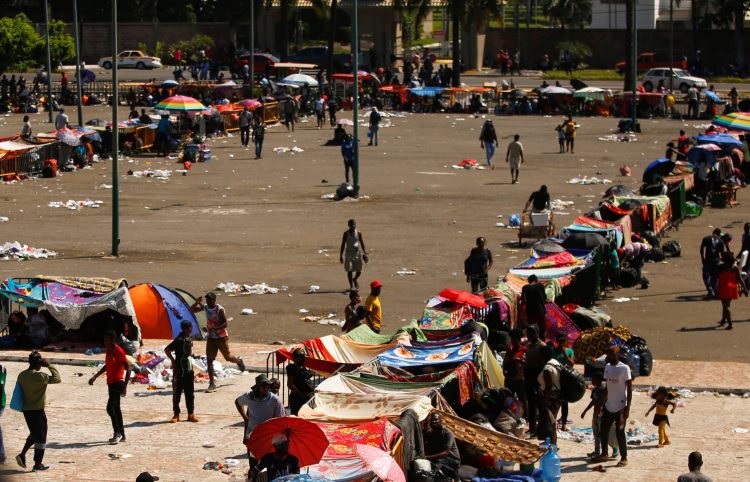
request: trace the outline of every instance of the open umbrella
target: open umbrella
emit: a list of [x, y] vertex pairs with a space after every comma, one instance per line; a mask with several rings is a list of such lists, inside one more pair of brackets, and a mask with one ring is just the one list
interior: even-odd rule
[[275, 435], [282, 434], [287, 437], [289, 444], [289, 453], [298, 458], [300, 467], [317, 464], [322, 458], [329, 443], [325, 434], [318, 426], [311, 422], [297, 417], [290, 416], [271, 419], [256, 426], [247, 441], [247, 447], [258, 459], [264, 455], [274, 451], [272, 440]]
[[539, 256], [547, 256], [545, 255], [560, 253], [565, 251], [564, 247], [558, 243], [549, 239], [544, 239], [536, 242], [532, 245], [532, 250]]
[[468, 292], [456, 289], [443, 289], [438, 295], [445, 300], [464, 305], [468, 305], [480, 308], [484, 308], [487, 306], [485, 300], [481, 297]]
[[407, 482], [402, 469], [390, 454], [374, 446], [360, 444], [356, 444], [355, 451], [357, 455], [365, 464], [372, 471], [384, 482]]
[[83, 69], [82, 71], [81, 69], [81, 78], [83, 82], [93, 82], [96, 78], [96, 74], [92, 71], [87, 69]]
[[563, 241], [562, 245], [566, 248], [577, 249], [593, 249], [599, 246], [607, 246], [609, 243], [605, 237], [597, 233], [585, 232], [587, 233], [574, 233]]
[[713, 123], [714, 125], [724, 127], [731, 130], [750, 131], [750, 113], [746, 112], [736, 112], [725, 115], [721, 115], [714, 118]]
[[707, 100], [709, 99], [714, 102], [721, 102], [720, 98], [717, 93], [710, 90], [704, 90], [703, 93], [705, 97]]
[[263, 105], [258, 101], [254, 99], [245, 99], [239, 102], [239, 103], [242, 107], [246, 107], [251, 110], [253, 110]]
[[697, 136], [696, 139], [698, 144], [705, 144], [710, 143], [715, 144], [723, 148], [728, 147], [726, 146], [742, 148], [744, 144], [731, 135], [727, 134], [712, 134], [710, 135]]
[[62, 129], [56, 133], [56, 139], [65, 144], [71, 146], [77, 146], [81, 144], [79, 137], [75, 135], [75, 133], [71, 130], [66, 129]]
[[293, 74], [284, 78], [283, 82], [297, 85], [318, 86], [318, 83], [316, 79], [308, 75], [304, 74]]
[[562, 87], [554, 86], [549, 86], [542, 90], [541, 92], [548, 95], [553, 94], [571, 94], [573, 93], [569, 90]]
[[338, 119], [336, 120], [337, 124], [351, 126], [355, 125], [354, 124], [354, 123], [351, 119], [347, 118], [341, 118], [343, 119]]
[[174, 87], [179, 85], [179, 83], [175, 80], [170, 79], [168, 80], [163, 81], [161, 85], [164, 87]]
[[155, 107], [155, 109], [162, 109], [170, 111], [201, 111], [207, 109], [204, 105], [192, 97], [179, 95], [175, 95], [167, 98], [158, 103]]
[[319, 476], [306, 474], [294, 474], [290, 475], [284, 476], [274, 479], [274, 482], [331, 482], [331, 479]]
[[669, 175], [676, 165], [675, 162], [668, 158], [660, 158], [650, 163], [645, 169], [643, 175], [643, 182], [651, 182], [652, 178], [655, 174], [663, 176]]

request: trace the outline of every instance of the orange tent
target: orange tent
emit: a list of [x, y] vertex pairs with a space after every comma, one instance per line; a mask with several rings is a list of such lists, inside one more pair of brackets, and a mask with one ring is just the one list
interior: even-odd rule
[[193, 325], [193, 336], [201, 336], [200, 327], [197, 318], [188, 310], [193, 300], [192, 296], [182, 291], [172, 290], [161, 285], [153, 284], [140, 284], [129, 288], [130, 297], [133, 303], [143, 339], [173, 339], [180, 333], [180, 323], [184, 320], [190, 321]]

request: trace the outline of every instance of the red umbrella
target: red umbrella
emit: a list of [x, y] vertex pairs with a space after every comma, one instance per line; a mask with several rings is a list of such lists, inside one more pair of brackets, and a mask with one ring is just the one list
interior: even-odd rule
[[374, 446], [357, 444], [355, 448], [357, 455], [365, 464], [372, 471], [381, 479], [385, 482], [407, 482], [402, 469], [390, 454]]
[[465, 291], [454, 289], [444, 289], [439, 294], [440, 297], [458, 304], [473, 306], [479, 308], [483, 308], [487, 307], [485, 300], [480, 296], [475, 295]]
[[328, 440], [325, 434], [316, 424], [301, 418], [291, 416], [271, 419], [256, 426], [249, 437], [246, 445], [253, 455], [259, 459], [266, 454], [274, 451], [272, 440], [275, 435], [282, 434], [287, 437], [289, 444], [289, 453], [298, 458], [300, 467], [317, 464], [323, 456], [329, 444]]
[[242, 107], [246, 107], [251, 110], [253, 110], [261, 106], [262, 104], [258, 101], [254, 99], [245, 99], [239, 102], [239, 103]]

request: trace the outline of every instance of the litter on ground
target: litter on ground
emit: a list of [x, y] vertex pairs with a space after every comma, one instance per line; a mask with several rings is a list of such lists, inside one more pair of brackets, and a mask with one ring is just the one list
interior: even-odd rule
[[278, 293], [281, 290], [286, 290], [286, 287], [276, 288], [264, 283], [260, 283], [251, 285], [245, 284], [239, 284], [231, 282], [217, 284], [216, 289], [224, 292], [230, 295], [251, 295], [274, 294]]
[[60, 208], [64, 207], [70, 210], [79, 210], [87, 207], [90, 208], [99, 208], [105, 202], [98, 200], [94, 201], [94, 200], [87, 199], [82, 201], [69, 200], [64, 202], [60, 201], [53, 201], [48, 203], [48, 207], [53, 208]]
[[9, 260], [13, 259], [17, 260], [40, 259], [48, 258], [57, 256], [57, 253], [43, 248], [34, 248], [27, 245], [22, 245], [16, 241], [14, 242], [8, 242], [0, 246], [0, 260]]
[[597, 177], [580, 176], [567, 180], [567, 184], [578, 184], [582, 185], [601, 184], [610, 184], [613, 182], [608, 179], [601, 179]]

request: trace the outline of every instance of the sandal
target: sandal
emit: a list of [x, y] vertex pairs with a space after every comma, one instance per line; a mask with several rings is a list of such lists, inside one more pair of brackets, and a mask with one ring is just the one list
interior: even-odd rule
[[731, 325], [729, 325], [724, 329], [728, 330], [732, 330], [733, 329], [733, 325], [729, 324]]
[[616, 467], [625, 467], [628, 465], [628, 461], [626, 460], [620, 460], [616, 465]]

